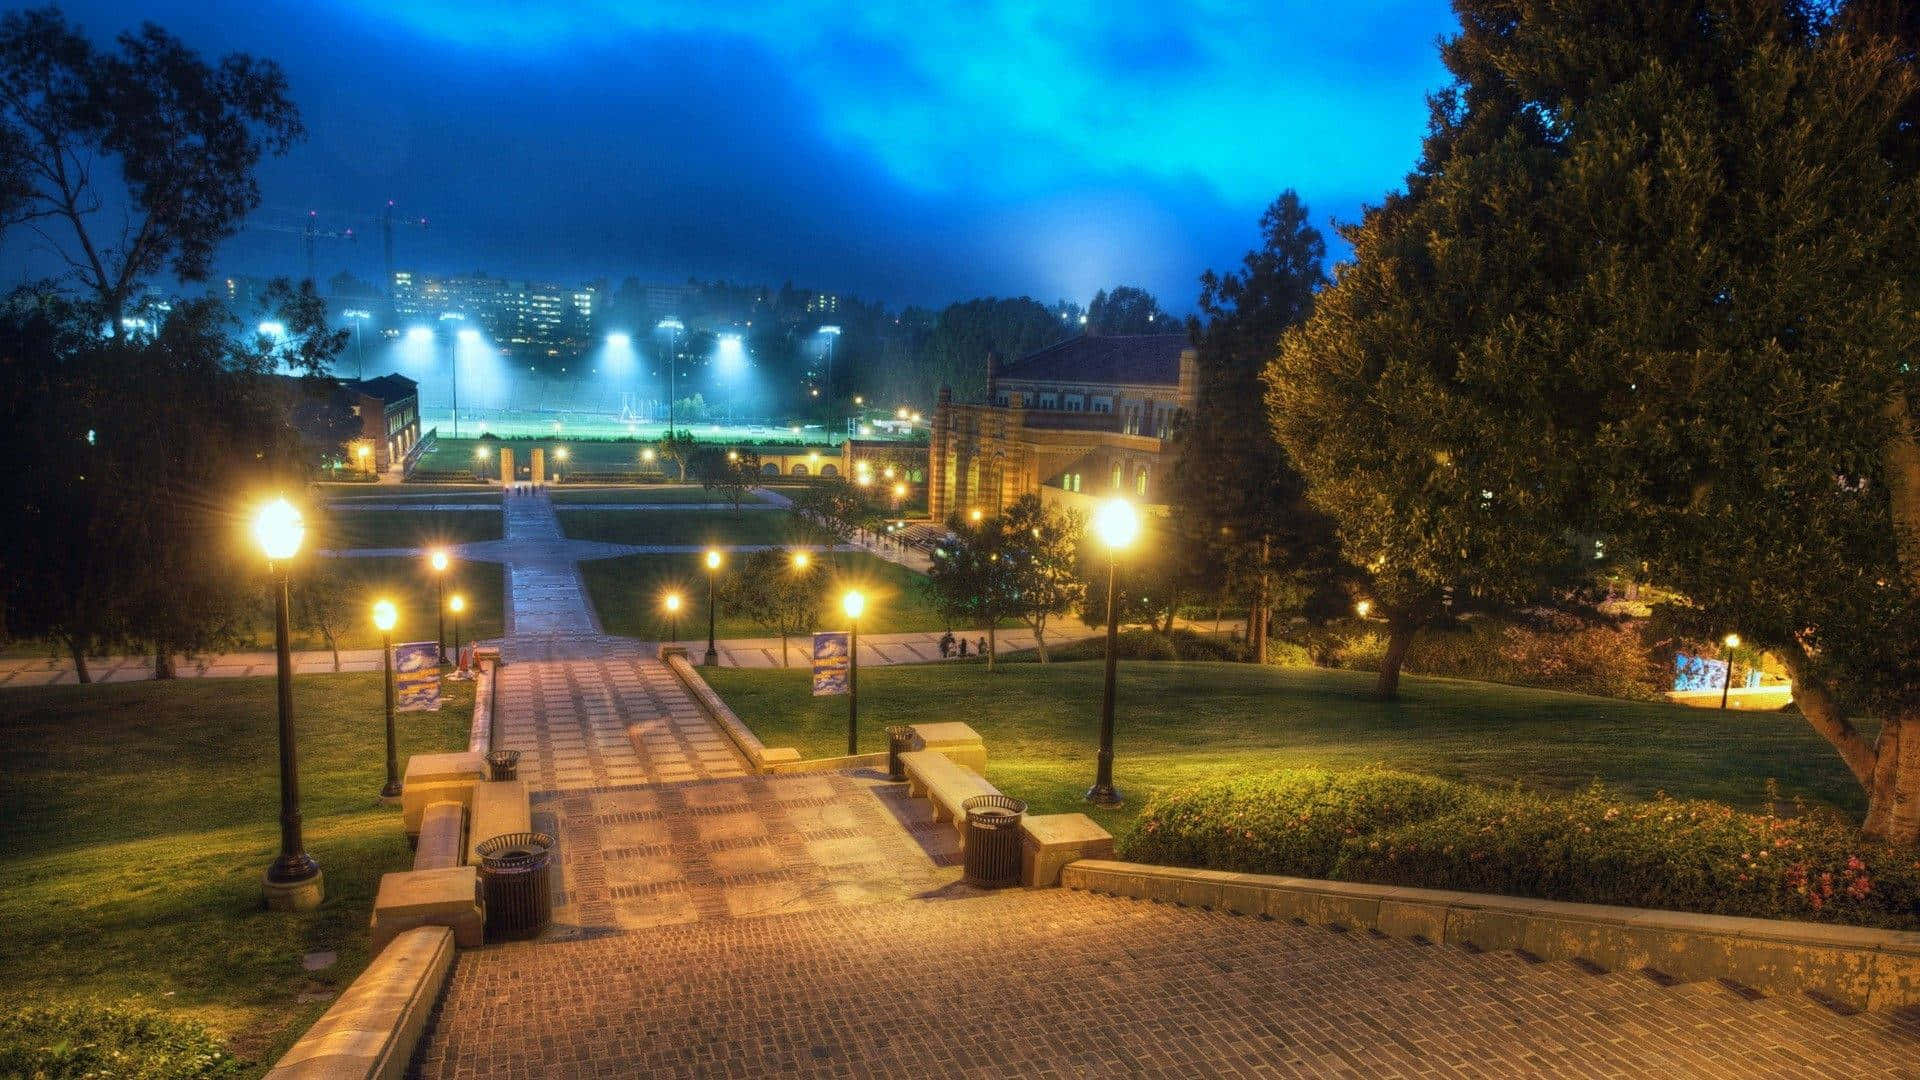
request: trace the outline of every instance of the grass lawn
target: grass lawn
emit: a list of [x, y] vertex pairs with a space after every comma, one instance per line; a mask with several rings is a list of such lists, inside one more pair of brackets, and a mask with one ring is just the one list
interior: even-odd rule
[[[708, 490], [696, 485], [663, 484], [610, 487], [550, 488], [551, 500], [556, 506], [568, 504], [656, 504], [723, 503], [728, 501], [722, 493]], [[757, 504], [764, 500], [749, 492], [742, 500], [742, 504]]]
[[399, 505], [436, 501], [430, 495], [449, 502], [500, 503], [501, 497], [500, 488], [485, 484], [412, 483], [403, 485], [373, 484], [323, 484], [317, 486], [322, 501], [334, 502], [357, 501], [387, 502]]
[[[0, 816], [8, 825], [7, 885], [1, 890], [0, 1007], [73, 998], [128, 999], [207, 1023], [260, 1071], [328, 1005], [298, 998], [341, 990], [367, 963], [367, 922], [379, 874], [411, 865], [398, 809], [378, 804], [385, 761], [380, 676], [355, 675], [300, 676], [294, 683], [305, 843], [325, 873], [326, 903], [313, 914], [271, 914], [261, 908], [260, 876], [279, 848], [275, 682], [270, 679], [202, 679], [80, 687], [21, 688], [0, 692], [0, 743], [9, 759], [0, 776]], [[473, 684], [448, 683], [448, 706], [439, 712], [400, 716], [400, 756], [465, 748]], [[304, 953], [337, 952], [339, 962], [319, 972], [302, 971]]]
[[[393, 635], [399, 642], [435, 639], [437, 632], [437, 593], [424, 559], [380, 556], [332, 559], [330, 569], [338, 573], [347, 590], [346, 611], [350, 617], [338, 643], [341, 649], [378, 649], [381, 637], [371, 621], [372, 605], [381, 597], [394, 601], [400, 618]], [[461, 593], [468, 605], [461, 619], [462, 642], [501, 637], [504, 633], [503, 612], [504, 569], [499, 563], [454, 561], [447, 571], [445, 594]], [[327, 646], [319, 631], [301, 627], [296, 609], [292, 640], [294, 649], [323, 649]], [[272, 649], [272, 611], [263, 606], [251, 643], [242, 648]], [[450, 650], [453, 631], [450, 615], [447, 631]]]
[[[989, 751], [989, 780], [1041, 813], [1085, 810], [1117, 834], [1155, 790], [1244, 771], [1295, 766], [1354, 766], [1371, 763], [1486, 783], [1572, 789], [1596, 779], [1631, 794], [1710, 798], [1747, 808], [1765, 806], [1765, 779], [1777, 778], [1784, 797], [1799, 795], [1857, 813], [1865, 808], [1860, 791], [1834, 752], [1796, 714], [1723, 712], [1559, 693], [1487, 683], [1407, 676], [1398, 703], [1369, 701], [1372, 673], [1227, 664], [1122, 662], [1119, 669], [1115, 778], [1128, 803], [1113, 812], [1087, 808], [1081, 798], [1093, 779], [1103, 671], [1101, 663], [1006, 664], [988, 678], [983, 663], [969, 662], [862, 669], [860, 684], [862, 750], [885, 750], [884, 725], [958, 719], [980, 731]], [[703, 676], [769, 746], [793, 746], [808, 758], [845, 752], [846, 699], [811, 697], [806, 672], [703, 668]]]
[[[564, 438], [486, 440], [490, 457], [480, 464], [482, 471], [498, 476], [498, 448], [505, 447], [513, 449], [516, 470], [530, 466], [532, 449], [542, 448], [546, 471], [564, 476], [575, 470], [596, 473], [628, 472], [639, 473], [642, 449], [655, 444], [651, 441], [573, 440]], [[483, 444], [478, 438], [441, 438], [419, 458], [417, 469], [432, 473], [475, 469], [475, 448]], [[567, 453], [563, 461], [556, 451], [564, 447]]]
[[311, 547], [326, 549], [420, 547], [501, 539], [504, 515], [498, 510], [435, 511], [407, 509], [370, 509], [366, 510], [340, 510], [330, 515], [309, 540]]
[[[580, 563], [590, 598], [607, 633], [650, 640], [664, 640], [669, 632], [660, 606], [661, 598], [668, 590], [680, 590], [687, 603], [680, 622], [681, 638], [705, 637], [705, 568], [698, 553], [678, 555], [638, 555]], [[839, 566], [822, 606], [821, 629], [844, 628], [838, 598], [848, 584], [859, 588], [867, 597], [867, 615], [862, 621], [862, 633], [886, 633], [942, 629], [941, 622], [922, 594], [923, 575], [866, 553], [843, 550], [834, 556]], [[771, 636], [763, 627], [727, 611], [723, 600], [718, 613], [716, 634], [721, 638], [757, 638]], [[805, 648], [803, 638], [794, 637], [796, 663]]]
[[782, 510], [700, 510], [668, 512], [573, 509], [558, 509], [557, 514], [564, 532], [569, 539], [640, 545], [777, 545], [808, 541], [789, 512]]

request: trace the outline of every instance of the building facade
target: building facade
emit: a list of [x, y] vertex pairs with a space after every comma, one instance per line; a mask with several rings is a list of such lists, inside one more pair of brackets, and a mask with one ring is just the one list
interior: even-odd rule
[[416, 382], [397, 373], [371, 379], [344, 381], [340, 389], [344, 402], [360, 423], [356, 444], [372, 447], [372, 469], [384, 472], [402, 460], [418, 443], [422, 435]]
[[1101, 497], [1118, 492], [1149, 508], [1164, 505], [1171, 468], [1171, 436], [1181, 415], [1192, 410], [1197, 384], [1197, 357], [1186, 334], [1104, 336], [1086, 335], [1066, 340], [1002, 366], [989, 356], [985, 402], [953, 403], [949, 389], [942, 388], [928, 447], [929, 508], [935, 521], [976, 508], [991, 515], [1025, 494], [1037, 493], [1049, 504], [1086, 509]]

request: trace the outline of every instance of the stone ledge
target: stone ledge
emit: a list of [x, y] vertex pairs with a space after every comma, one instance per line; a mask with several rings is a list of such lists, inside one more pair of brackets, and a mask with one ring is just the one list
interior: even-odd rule
[[491, 656], [487, 655], [487, 649], [476, 649], [476, 674], [475, 699], [470, 729], [468, 753], [485, 754], [493, 748], [493, 692], [494, 672], [498, 665], [499, 649], [491, 647]]
[[[817, 759], [801, 759], [796, 751], [777, 748], [767, 752], [769, 756], [765, 772], [776, 775], [785, 775], [827, 772], [855, 771], [869, 769], [877, 770], [884, 774], [888, 765], [888, 755], [885, 751], [855, 755]], [[789, 754], [793, 756], [774, 759], [773, 755]]]
[[1022, 822], [1023, 883], [1030, 887], [1052, 887], [1059, 884], [1061, 872], [1065, 866], [1082, 859], [1113, 859], [1115, 842], [1110, 834], [1085, 814], [1078, 812], [1046, 815], [1025, 815]]
[[1157, 866], [1084, 858], [1061, 869], [1063, 887], [1279, 919], [1291, 919], [1489, 950], [1520, 949], [1547, 960], [1580, 959], [1610, 970], [1654, 969], [1681, 981], [1722, 978], [1771, 994], [1813, 992], [1856, 1008], [1883, 1011], [1920, 1004], [1920, 933], [1598, 905], [1439, 890]]
[[471, 866], [461, 865], [447, 868], [393, 872], [381, 876], [370, 920], [371, 949], [376, 955], [405, 932], [425, 925], [450, 928], [459, 947], [476, 947], [484, 943], [484, 908], [481, 900], [477, 870]]
[[332, 1080], [394, 1078], [403, 1076], [450, 971], [454, 954], [453, 933], [445, 927], [433, 926], [409, 930], [396, 937], [345, 990], [340, 997], [286, 1053], [266, 1076], [275, 1080]]
[[801, 757], [797, 750], [789, 748], [767, 748], [710, 687], [687, 660], [683, 652], [663, 651], [663, 659], [695, 701], [713, 718], [756, 772], [767, 772], [770, 765], [800, 761]]
[[470, 805], [472, 787], [486, 778], [486, 767], [483, 755], [471, 752], [420, 754], [412, 755], [406, 762], [401, 800], [404, 827], [409, 836], [418, 836], [425, 808], [434, 802], [455, 801], [465, 808]]
[[477, 849], [483, 842], [501, 835], [532, 832], [529, 795], [524, 780], [482, 782], [474, 786], [467, 831], [468, 835], [464, 862], [477, 866], [481, 862]]

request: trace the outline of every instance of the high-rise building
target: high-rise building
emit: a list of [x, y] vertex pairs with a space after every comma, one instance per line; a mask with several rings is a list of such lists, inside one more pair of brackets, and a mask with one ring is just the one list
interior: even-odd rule
[[402, 270], [394, 275], [393, 290], [396, 318], [403, 322], [418, 322], [449, 314], [459, 314], [488, 336], [497, 346], [554, 353], [570, 346], [584, 345], [591, 338], [596, 291], [591, 285], [570, 289], [554, 283], [514, 281], [481, 273], [440, 278], [418, 276]]

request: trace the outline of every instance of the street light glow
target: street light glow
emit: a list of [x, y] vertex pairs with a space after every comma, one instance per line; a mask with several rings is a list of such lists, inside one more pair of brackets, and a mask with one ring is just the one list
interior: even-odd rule
[[490, 449], [484, 445], [480, 445], [475, 448], [474, 454], [477, 460], [485, 460], [489, 458], [490, 454]]
[[651, 462], [655, 460], [655, 450], [648, 448], [642, 450], [641, 457], [644, 462]]
[[810, 564], [810, 555], [806, 552], [803, 551], [794, 553], [792, 561], [793, 567], [797, 570], [805, 570]]
[[676, 592], [668, 592], [663, 599], [663, 605], [669, 614], [674, 614], [678, 612], [682, 605], [682, 598], [680, 594]]
[[969, 517], [971, 521], [977, 523], [981, 521], [983, 517], [983, 511], [977, 508], [975, 508], [969, 511]]
[[1123, 498], [1115, 497], [1104, 502], [1096, 513], [1094, 520], [1094, 530], [1106, 546], [1117, 551], [1130, 545], [1138, 535], [1140, 527], [1139, 517], [1132, 504]]
[[1729, 648], [1738, 648], [1741, 644], [1741, 637], [1736, 633], [1730, 633], [1725, 636], [1724, 641], [1725, 646]]
[[907, 493], [907, 487], [905, 483], [895, 483], [893, 490], [893, 494], [896, 499], [905, 497]]
[[430, 565], [435, 572], [443, 572], [448, 568], [449, 560], [447, 552], [443, 549], [435, 549], [430, 556]]
[[1355, 611], [1358, 616], [1362, 618], [1368, 617], [1372, 608], [1371, 600], [1362, 599], [1355, 604]]
[[569, 460], [570, 452], [568, 447], [562, 446], [555, 449], [555, 456], [557, 460], [562, 461]]
[[255, 517], [253, 530], [256, 541], [269, 560], [278, 561], [292, 558], [298, 551], [304, 537], [304, 524], [299, 510], [284, 497], [277, 497], [260, 508]]
[[709, 549], [705, 556], [705, 564], [709, 570], [716, 570], [721, 566], [722, 558], [721, 553], [717, 550]]
[[391, 601], [386, 599], [379, 599], [373, 606], [373, 620], [376, 628], [385, 633], [392, 631], [397, 623], [397, 609]]
[[449, 608], [453, 613], [459, 614], [465, 610], [465, 601], [463, 595], [456, 593], [449, 598]]
[[850, 590], [843, 597], [843, 609], [850, 619], [858, 619], [864, 610], [865, 599], [862, 593], [857, 590]]

